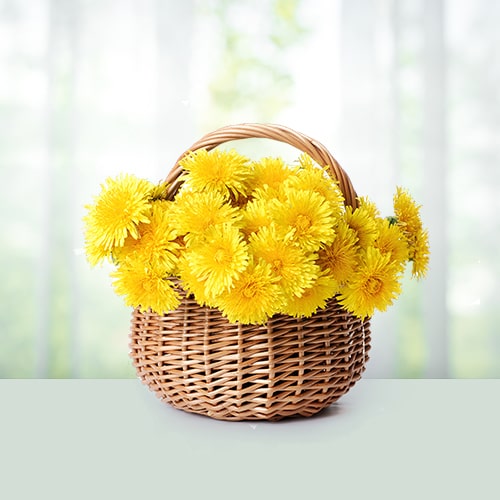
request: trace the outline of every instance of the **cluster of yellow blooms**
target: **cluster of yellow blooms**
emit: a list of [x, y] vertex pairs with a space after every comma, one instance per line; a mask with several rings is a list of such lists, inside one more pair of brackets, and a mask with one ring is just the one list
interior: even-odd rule
[[181, 162], [183, 184], [173, 200], [166, 200], [166, 184], [156, 185], [126, 174], [107, 180], [84, 218], [86, 251], [90, 263], [94, 265], [107, 258], [116, 264], [113, 284], [117, 293], [124, 296], [127, 305], [162, 314], [177, 308], [181, 299], [180, 288], [192, 295], [199, 304], [219, 309], [232, 322], [261, 324], [277, 313], [300, 317], [312, 315], [334, 296], [345, 309], [362, 318], [371, 316], [375, 309], [385, 310], [400, 293], [402, 275], [407, 262], [412, 262], [412, 275], [419, 278], [425, 274], [429, 259], [428, 235], [421, 222], [419, 208], [405, 190], [398, 188], [394, 198], [394, 217], [382, 218], [374, 204], [362, 197], [358, 208], [346, 207], [339, 186], [308, 156], [303, 154], [296, 165], [287, 165], [281, 158], [266, 158], [253, 162], [234, 151], [202, 150], [189, 153]]

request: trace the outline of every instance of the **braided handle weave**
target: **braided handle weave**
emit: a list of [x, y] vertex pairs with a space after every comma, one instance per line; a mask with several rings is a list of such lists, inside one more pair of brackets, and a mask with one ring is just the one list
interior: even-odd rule
[[318, 164], [328, 168], [329, 173], [333, 179], [337, 180], [345, 199], [345, 204], [356, 208], [358, 204], [357, 196], [349, 177], [336, 160], [322, 144], [304, 134], [281, 125], [269, 124], [246, 123], [226, 126], [208, 133], [196, 142], [184, 153], [178, 159], [166, 179], [169, 184], [167, 199], [173, 199], [181, 184], [180, 177], [183, 171], [179, 163], [186, 154], [203, 148], [210, 150], [226, 142], [250, 138], [261, 138], [270, 139], [289, 144], [307, 154]]

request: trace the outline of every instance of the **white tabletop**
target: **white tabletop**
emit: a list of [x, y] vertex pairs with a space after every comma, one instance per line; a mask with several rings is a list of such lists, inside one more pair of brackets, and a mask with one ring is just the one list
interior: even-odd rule
[[0, 380], [0, 499], [7, 499], [165, 499], [247, 499], [386, 498], [402, 499], [500, 499], [500, 380], [384, 380], [362, 379], [348, 394], [318, 416], [307, 419], [291, 419], [275, 423], [259, 422], [222, 422], [176, 410], [159, 401], [138, 380]]

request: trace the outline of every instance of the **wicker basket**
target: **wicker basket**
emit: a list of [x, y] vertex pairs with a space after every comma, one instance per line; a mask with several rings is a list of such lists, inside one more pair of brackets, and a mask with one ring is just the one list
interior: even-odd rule
[[[223, 420], [276, 420], [292, 416], [312, 416], [339, 399], [359, 380], [365, 368], [370, 347], [370, 325], [368, 319], [362, 320], [345, 311], [333, 297], [325, 308], [309, 318], [299, 319], [283, 315], [275, 315], [264, 325], [245, 325], [229, 323], [218, 310], [200, 306], [191, 296], [184, 296], [178, 309], [162, 316], [135, 310], [132, 316], [130, 339], [130, 355], [139, 377], [159, 398], [179, 409]], [[225, 142], [248, 138], [267, 138], [287, 143], [310, 155], [317, 163], [329, 167], [330, 175], [338, 181], [347, 205], [357, 206], [357, 198], [349, 177], [323, 145], [305, 135], [279, 125], [243, 124], [221, 128], [208, 134], [189, 148], [188, 152], [203, 148], [210, 150]], [[181, 168], [177, 162], [167, 178], [170, 185], [168, 196], [173, 199], [180, 185]]]

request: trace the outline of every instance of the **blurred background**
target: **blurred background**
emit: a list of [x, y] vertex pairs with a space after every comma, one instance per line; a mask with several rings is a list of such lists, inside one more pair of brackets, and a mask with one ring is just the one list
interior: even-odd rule
[[[91, 269], [83, 254], [82, 215], [105, 178], [125, 171], [157, 182], [167, 174], [177, 157], [203, 134], [225, 124], [256, 121], [283, 123], [323, 142], [350, 175], [359, 194], [371, 197], [385, 213], [389, 213], [396, 184], [406, 186], [423, 208], [423, 217], [430, 233], [432, 256], [428, 278], [420, 282], [405, 280], [403, 295], [389, 311], [373, 319], [373, 347], [366, 377], [500, 377], [499, 301], [500, 291], [500, 196], [500, 29], [500, 3], [487, 0], [205, 0], [0, 0], [0, 378], [118, 378], [135, 376], [127, 356], [130, 311], [112, 291], [108, 266]], [[232, 144], [243, 152], [258, 157], [265, 154], [299, 155], [283, 146], [260, 140]]]

